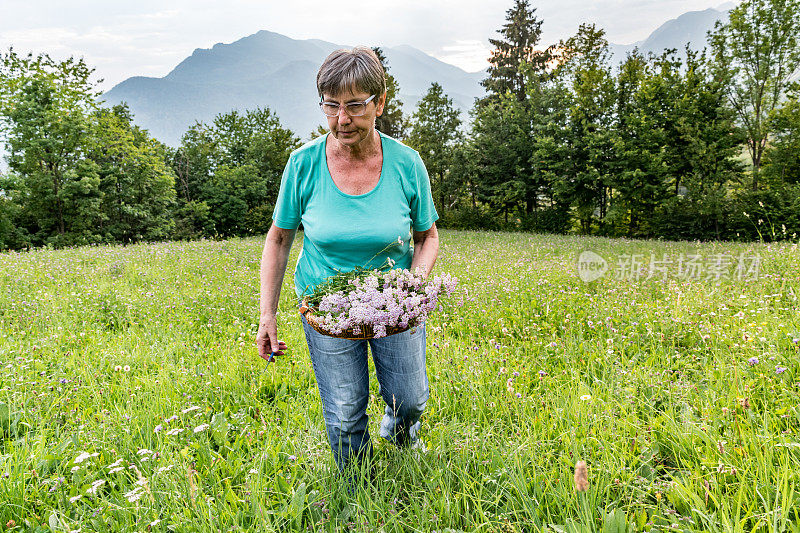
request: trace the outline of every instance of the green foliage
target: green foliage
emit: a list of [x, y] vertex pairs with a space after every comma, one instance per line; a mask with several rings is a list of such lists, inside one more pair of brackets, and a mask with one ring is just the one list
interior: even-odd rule
[[506, 12], [506, 21], [500, 31], [501, 38], [488, 40], [494, 48], [489, 59], [488, 77], [481, 82], [489, 94], [487, 102], [510, 92], [520, 101], [524, 101], [527, 94], [525, 69], [531, 69], [538, 72], [543, 71], [550, 58], [550, 51], [543, 51], [536, 49], [540, 40], [542, 21], [535, 16], [536, 9], [530, 7], [528, 0], [515, 0], [513, 7]]
[[99, 108], [97, 102], [98, 93], [90, 79], [93, 71], [80, 60], [53, 61], [48, 55], [20, 57], [12, 49], [3, 58], [0, 76], [3, 97], [0, 101], [0, 116], [9, 155], [9, 168], [13, 179], [0, 187], [5, 195], [5, 202], [14, 204], [4, 217], [4, 240], [14, 247], [48, 244], [57, 246], [106, 242], [125, 242], [165, 239], [172, 230], [171, 209], [175, 193], [172, 171], [164, 164], [165, 148], [133, 124], [127, 106], [117, 106], [112, 110]]
[[375, 126], [377, 130], [387, 135], [396, 139], [404, 139], [406, 132], [408, 126], [402, 110], [403, 103], [399, 98], [399, 85], [396, 79], [389, 72], [389, 66], [383, 51], [378, 47], [371, 48], [376, 54], [384, 68], [386, 75], [386, 85], [387, 95], [382, 115], [376, 118]]
[[763, 177], [767, 185], [772, 188], [778, 188], [786, 184], [796, 184], [800, 182], [800, 85], [795, 85], [794, 91], [790, 98], [778, 109], [774, 111], [770, 118], [770, 129], [772, 136], [765, 150]]
[[165, 147], [131, 122], [133, 118], [126, 104], [96, 111], [94, 135], [87, 154], [97, 166], [98, 184], [102, 199], [100, 209], [104, 217], [99, 226], [107, 242], [130, 242], [164, 240], [172, 234], [174, 225], [172, 209], [175, 201], [175, 179], [173, 171], [165, 162], [167, 152]]
[[454, 165], [454, 148], [460, 139], [460, 124], [459, 111], [453, 105], [452, 99], [447, 96], [440, 85], [434, 82], [419, 103], [411, 121], [411, 131], [405, 142], [420, 153], [431, 180], [432, 192], [440, 214], [446, 210], [452, 208], [458, 200], [458, 194], [461, 188], [449, 171]]
[[717, 76], [727, 82], [729, 100], [742, 126], [747, 131], [747, 146], [753, 166], [752, 189], [758, 189], [763, 155], [771, 132], [769, 117], [780, 105], [790, 81], [800, 67], [800, 2], [796, 0], [745, 0], [729, 12], [728, 22], [718, 22], [710, 36], [710, 41], [715, 57]]
[[[182, 214], [181, 234], [185, 236], [200, 234], [207, 235], [244, 235], [264, 231], [268, 226], [271, 209], [277, 199], [282, 172], [291, 151], [299, 146], [299, 139], [289, 130], [283, 127], [277, 117], [268, 109], [256, 109], [240, 113], [236, 111], [218, 115], [211, 124], [197, 123], [185, 133], [181, 146], [173, 155], [171, 163], [177, 178], [179, 210]], [[208, 210], [201, 208], [206, 203]]]
[[569, 88], [571, 95], [570, 105], [566, 123], [562, 125], [565, 141], [558, 154], [569, 161], [569, 165], [553, 184], [554, 194], [561, 203], [574, 206], [576, 218], [583, 234], [589, 234], [598, 220], [604, 218], [607, 207], [607, 189], [613, 169], [611, 154], [614, 138], [612, 130], [613, 108], [616, 96], [614, 80], [607, 62], [609, 52], [604, 30], [583, 23], [575, 35], [559, 43], [558, 66], [555, 75]]
[[94, 207], [97, 201], [94, 168], [82, 158], [88, 145], [92, 126], [91, 116], [96, 108], [95, 100], [99, 93], [90, 80], [93, 72], [82, 60], [69, 59], [58, 62], [45, 54], [21, 57], [11, 48], [0, 60], [0, 128], [6, 141], [9, 170], [20, 178], [22, 218], [36, 244], [47, 242], [62, 244], [100, 241], [99, 236], [93, 232], [98, 216]]

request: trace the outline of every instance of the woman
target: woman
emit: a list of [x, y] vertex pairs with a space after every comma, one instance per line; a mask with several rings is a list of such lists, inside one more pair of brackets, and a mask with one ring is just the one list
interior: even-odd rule
[[[374, 267], [384, 263], [386, 255], [375, 256], [390, 243], [397, 241], [385, 254], [395, 261], [395, 268], [423, 268], [427, 277], [438, 255], [437, 214], [433, 204], [427, 172], [417, 152], [375, 130], [375, 120], [383, 111], [386, 100], [385, 73], [379, 60], [370, 48], [334, 51], [325, 59], [317, 75], [317, 87], [330, 132], [312, 141], [292, 153], [284, 171], [280, 191], [262, 255], [260, 319], [257, 341], [260, 356], [268, 360], [283, 353], [287, 346], [277, 339], [276, 311], [287, 260], [297, 227], [302, 222], [304, 230], [303, 248], [295, 271], [295, 288], [298, 299], [313, 292], [313, 287], [338, 271], [349, 271], [357, 266]], [[371, 350], [382, 397], [386, 405], [379, 435], [398, 445], [418, 445], [419, 420], [428, 399], [428, 381], [425, 366], [425, 326], [380, 339], [353, 341], [319, 334], [301, 317], [321, 398], [328, 438], [338, 467], [343, 470], [353, 459], [359, 460], [372, 454], [366, 411], [369, 395], [367, 344]], [[413, 235], [413, 253], [409, 241]]]

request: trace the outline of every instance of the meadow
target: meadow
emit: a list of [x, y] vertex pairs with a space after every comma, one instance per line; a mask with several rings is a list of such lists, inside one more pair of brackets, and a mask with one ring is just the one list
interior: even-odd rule
[[[324, 432], [319, 398], [293, 295], [291, 274], [301, 243], [296, 240], [281, 297], [278, 332], [290, 349], [277, 363], [268, 365], [256, 355], [259, 262], [263, 238], [96, 247], [0, 254], [0, 531], [360, 531], [457, 532], [800, 531], [800, 313], [800, 257], [796, 243], [684, 243], [516, 234], [443, 231], [437, 270], [459, 277], [459, 290], [427, 321], [428, 371], [432, 391], [421, 429], [427, 452], [408, 453], [379, 440], [376, 430], [383, 408], [372, 373], [369, 427], [375, 444], [374, 477], [350, 495], [336, 474]], [[583, 281], [576, 266], [580, 254], [589, 249], [608, 261], [608, 272], [595, 281]], [[576, 492], [572, 472], [578, 459], [587, 461], [589, 489]]]

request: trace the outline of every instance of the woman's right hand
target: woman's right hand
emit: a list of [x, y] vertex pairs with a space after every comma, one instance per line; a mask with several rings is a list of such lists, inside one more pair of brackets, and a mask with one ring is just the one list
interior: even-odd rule
[[259, 356], [268, 362], [274, 360], [273, 355], [277, 356], [283, 355], [288, 346], [284, 342], [277, 339], [277, 321], [275, 315], [269, 315], [260, 319], [256, 340]]

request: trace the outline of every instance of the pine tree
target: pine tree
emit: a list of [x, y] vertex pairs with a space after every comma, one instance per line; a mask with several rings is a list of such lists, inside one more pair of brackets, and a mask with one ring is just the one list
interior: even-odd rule
[[389, 72], [389, 67], [385, 56], [380, 47], [374, 47], [373, 50], [375, 52], [382, 64], [386, 73], [386, 80], [387, 96], [386, 101], [382, 115], [376, 118], [376, 129], [389, 136], [397, 139], [401, 139], [405, 136], [406, 130], [406, 119], [404, 118], [402, 108], [403, 104], [399, 97], [399, 85], [395, 78]]
[[536, 9], [530, 7], [528, 0], [515, 0], [514, 6], [507, 11], [506, 22], [500, 31], [501, 38], [488, 40], [494, 47], [489, 60], [490, 64], [488, 71], [489, 76], [481, 82], [489, 93], [489, 98], [494, 98], [509, 91], [515, 95], [518, 101], [524, 101], [526, 97], [526, 68], [536, 72], [544, 71], [550, 58], [550, 49], [542, 51], [535, 48], [540, 41], [542, 21], [537, 19], [535, 15]]

